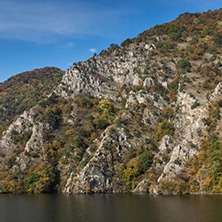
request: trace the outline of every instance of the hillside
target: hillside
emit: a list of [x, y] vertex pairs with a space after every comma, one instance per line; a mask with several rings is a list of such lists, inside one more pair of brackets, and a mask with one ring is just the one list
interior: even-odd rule
[[6, 81], [0, 84], [0, 114], [1, 112], [0, 121], [0, 135], [2, 134], [3, 130], [5, 130], [15, 118], [22, 114], [25, 110], [29, 110], [29, 109], [37, 104], [41, 99], [45, 98], [54, 90], [61, 80], [62, 76], [64, 73], [63, 71], [57, 68], [53, 67], [47, 67], [40, 69], [36, 69], [32, 71], [28, 71], [14, 76], [10, 78]]
[[106, 50], [86, 61], [75, 63], [63, 76], [61, 81], [49, 98], [42, 99], [37, 105], [21, 114], [9, 127], [3, 134], [0, 140], [0, 192], [36, 192], [93, 193], [136, 191], [157, 194], [216, 193], [222, 192], [222, 148], [221, 144], [222, 140], [221, 126], [222, 86], [221, 58], [222, 54], [222, 9], [200, 13], [184, 13], [172, 22], [156, 26], [139, 34], [136, 38], [125, 40], [120, 46], [113, 44]]

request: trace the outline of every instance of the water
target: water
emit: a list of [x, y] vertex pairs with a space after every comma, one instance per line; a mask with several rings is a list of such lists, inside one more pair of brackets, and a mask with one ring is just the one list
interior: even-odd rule
[[0, 195], [0, 222], [95, 222], [167, 222], [222, 222], [222, 196], [151, 196], [144, 194], [117, 194], [85, 195], [73, 195], [69, 196], [60, 194], [46, 195]]

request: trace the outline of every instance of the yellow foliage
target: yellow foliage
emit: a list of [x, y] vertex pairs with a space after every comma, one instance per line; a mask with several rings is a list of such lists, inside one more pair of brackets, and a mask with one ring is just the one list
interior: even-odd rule
[[48, 144], [46, 147], [45, 153], [53, 160], [59, 159], [59, 158], [63, 151], [63, 148], [61, 147], [61, 143], [55, 140], [53, 142]]
[[45, 110], [45, 113], [52, 111], [51, 110], [50, 106], [49, 108], [48, 106]]
[[90, 187], [86, 187], [85, 190], [86, 193], [90, 193], [91, 191]]
[[66, 169], [62, 171], [62, 175], [64, 176], [68, 174], [68, 170]]
[[142, 114], [138, 113], [135, 114], [135, 119], [140, 122], [142, 118]]
[[83, 128], [86, 132], [90, 132], [92, 129], [89, 125], [85, 125]]
[[121, 96], [120, 92], [116, 92], [116, 97], [120, 97]]
[[99, 103], [99, 108], [103, 110], [104, 109], [109, 109], [110, 105], [111, 105], [109, 101], [107, 100], [101, 100]]
[[90, 138], [93, 140], [97, 138], [97, 133], [96, 132], [93, 132], [90, 134]]
[[66, 137], [67, 136], [70, 136], [74, 134], [76, 132], [72, 129], [68, 130], [65, 132]]
[[136, 158], [131, 159], [127, 164], [126, 168], [123, 173], [123, 177], [125, 181], [130, 181], [137, 177], [140, 173], [139, 161], [139, 157], [134, 157]]
[[204, 188], [205, 187], [209, 187], [211, 185], [211, 181], [210, 178], [206, 178], [203, 183]]

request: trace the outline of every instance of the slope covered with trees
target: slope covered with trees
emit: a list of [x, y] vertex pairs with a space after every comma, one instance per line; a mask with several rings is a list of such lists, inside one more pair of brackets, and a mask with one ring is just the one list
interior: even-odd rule
[[36, 69], [32, 71], [28, 71], [14, 76], [10, 78], [6, 81], [0, 84], [0, 134], [17, 116], [21, 114], [26, 110], [28, 110], [35, 105], [42, 99], [51, 93], [56, 87], [61, 80], [62, 76], [64, 73], [63, 71], [57, 68], [53, 67], [44, 67], [46, 68]]

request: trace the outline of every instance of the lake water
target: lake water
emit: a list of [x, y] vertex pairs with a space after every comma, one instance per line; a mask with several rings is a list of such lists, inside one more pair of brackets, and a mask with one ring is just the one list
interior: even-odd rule
[[37, 195], [0, 195], [0, 222], [84, 222], [166, 222], [222, 222], [222, 196], [166, 196], [150, 196], [146, 194], [111, 194], [89, 195], [72, 195], [54, 194], [50, 195], [46, 194], [41, 194]]

